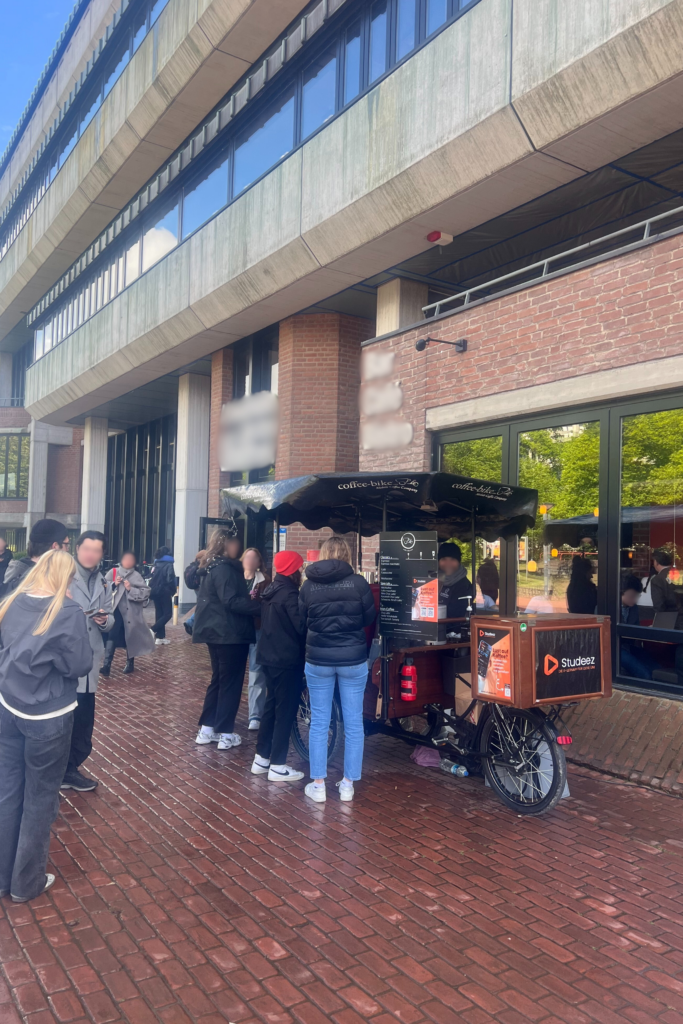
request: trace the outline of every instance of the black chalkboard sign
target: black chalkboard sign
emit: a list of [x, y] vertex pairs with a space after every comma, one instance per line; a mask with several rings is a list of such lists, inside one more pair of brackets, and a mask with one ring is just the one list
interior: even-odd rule
[[380, 534], [380, 631], [383, 636], [419, 643], [438, 640], [438, 536], [436, 531], [403, 531]]

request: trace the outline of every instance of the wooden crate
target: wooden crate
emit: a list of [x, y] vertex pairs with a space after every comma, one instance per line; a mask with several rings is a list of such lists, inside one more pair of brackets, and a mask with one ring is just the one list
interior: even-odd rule
[[610, 620], [607, 616], [559, 614], [538, 616], [526, 615], [498, 618], [473, 616], [471, 622], [472, 668], [472, 695], [478, 699], [523, 708], [610, 696], [612, 685], [610, 637]]

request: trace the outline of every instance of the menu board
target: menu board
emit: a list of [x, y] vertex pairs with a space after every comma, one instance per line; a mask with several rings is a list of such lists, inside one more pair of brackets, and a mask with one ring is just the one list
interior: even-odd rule
[[478, 694], [504, 701], [512, 698], [512, 632], [510, 628], [490, 628], [479, 625], [476, 632], [477, 652], [477, 684]]
[[380, 534], [380, 628], [382, 635], [419, 643], [438, 640], [438, 536], [436, 531], [406, 532], [389, 532]]

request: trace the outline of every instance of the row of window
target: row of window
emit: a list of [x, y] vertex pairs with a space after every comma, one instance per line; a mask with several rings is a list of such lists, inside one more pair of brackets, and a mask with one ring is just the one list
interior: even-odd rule
[[2, 259], [33, 212], [69, 155], [138, 48], [166, 5], [169, 0], [150, 0], [134, 16], [127, 29], [123, 29], [122, 36], [102, 70], [93, 73], [93, 82], [86, 87], [88, 96], [79, 106], [84, 112], [67, 120], [61, 128], [60, 135], [61, 140], [52, 150], [34, 182], [28, 185], [19, 207], [5, 227], [0, 245], [0, 259]]
[[315, 57], [284, 81], [276, 100], [263, 104], [243, 128], [230, 126], [223, 141], [217, 143], [207, 155], [202, 171], [177, 189], [171, 198], [166, 193], [150, 204], [141, 227], [100, 259], [94, 270], [35, 331], [35, 359], [47, 352], [218, 212], [372, 84], [389, 69], [447, 21], [478, 0], [377, 0], [357, 6], [355, 14], [347, 18], [343, 29], [329, 33]]
[[26, 434], [0, 434], [0, 499], [28, 498], [28, 480], [30, 449], [30, 436]]

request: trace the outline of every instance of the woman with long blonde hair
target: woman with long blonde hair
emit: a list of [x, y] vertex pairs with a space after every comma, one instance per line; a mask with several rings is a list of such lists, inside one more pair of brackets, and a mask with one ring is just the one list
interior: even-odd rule
[[0, 604], [0, 829], [0, 897], [9, 894], [19, 903], [35, 898], [52, 885], [56, 877], [46, 873], [51, 826], [58, 814], [60, 785], [68, 762], [78, 679], [91, 671], [93, 659], [84, 613], [67, 591], [77, 567], [70, 553], [53, 549], [44, 553], [10, 596]]
[[305, 670], [311, 709], [309, 740], [311, 782], [305, 788], [305, 795], [316, 802], [326, 801], [327, 750], [328, 736], [335, 685], [339, 687], [344, 723], [344, 775], [338, 784], [341, 801], [351, 801], [354, 796], [354, 782], [361, 778], [364, 739], [363, 716], [363, 701], [368, 672], [367, 663], [368, 651], [365, 630], [376, 618], [374, 599], [367, 580], [353, 571], [351, 550], [344, 537], [332, 536], [322, 543], [319, 559], [306, 569], [307, 578], [300, 591], [299, 604], [301, 619], [306, 632], [306, 661]]

